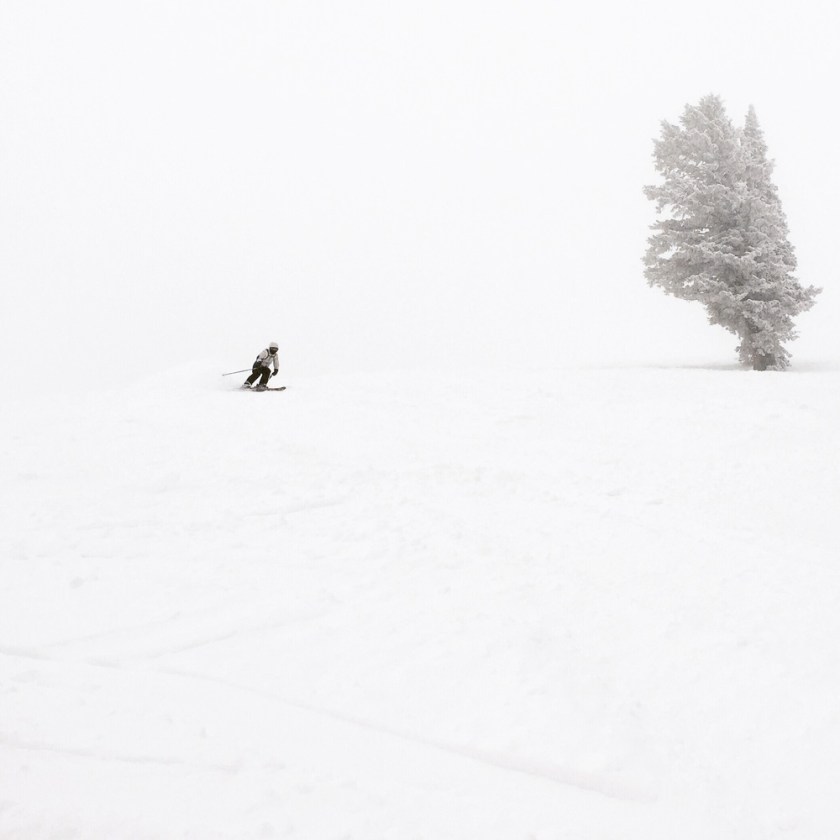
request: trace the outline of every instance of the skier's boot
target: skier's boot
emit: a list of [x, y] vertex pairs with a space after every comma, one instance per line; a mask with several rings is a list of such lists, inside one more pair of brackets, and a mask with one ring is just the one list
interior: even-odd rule
[[267, 386], [262, 384], [255, 386], [254, 390], [259, 391], [263, 391], [267, 390]]
[[245, 380], [240, 387], [240, 389], [246, 390], [250, 390], [251, 386], [249, 382]]

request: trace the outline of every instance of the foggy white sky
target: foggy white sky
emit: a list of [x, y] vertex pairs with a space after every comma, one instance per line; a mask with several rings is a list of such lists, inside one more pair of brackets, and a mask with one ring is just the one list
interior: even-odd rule
[[629, 4], [539, 2], [361, 0], [357, 2], [220, 2], [216, 0], [123, 2], [0, 0], [0, 249], [2, 382], [21, 376], [33, 361], [87, 377], [122, 369], [127, 378], [207, 355], [232, 370], [246, 365], [269, 339], [279, 340], [286, 370], [295, 374], [385, 365], [562, 364], [571, 360], [734, 363], [736, 338], [706, 324], [702, 307], [670, 299], [645, 285], [640, 261], [654, 212], [641, 187], [654, 178], [650, 153], [662, 119], [676, 120], [685, 104], [718, 92], [738, 123], [753, 102], [766, 136], [799, 261], [799, 278], [825, 288], [813, 311], [801, 317], [793, 364], [840, 360], [835, 248], [837, 194], [835, 81], [840, 14], [833, 3], [654, 2]]

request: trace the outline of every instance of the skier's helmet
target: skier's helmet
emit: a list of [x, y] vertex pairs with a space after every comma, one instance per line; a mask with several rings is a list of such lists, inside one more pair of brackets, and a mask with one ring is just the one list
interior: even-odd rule
[[269, 349], [276, 352], [279, 348], [279, 346], [277, 342], [271, 342], [269, 345]]

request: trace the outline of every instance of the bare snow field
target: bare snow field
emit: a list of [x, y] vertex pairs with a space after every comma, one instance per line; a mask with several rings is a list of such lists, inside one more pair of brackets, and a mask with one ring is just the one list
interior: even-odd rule
[[6, 399], [2, 412], [0, 650], [0, 837], [109, 839], [496, 840], [834, 840], [840, 835], [840, 472], [840, 371], [799, 369], [781, 374], [698, 368], [569, 369], [532, 373], [364, 374], [289, 382], [283, 395], [240, 393], [205, 365], [173, 371], [167, 378], [108, 392]]

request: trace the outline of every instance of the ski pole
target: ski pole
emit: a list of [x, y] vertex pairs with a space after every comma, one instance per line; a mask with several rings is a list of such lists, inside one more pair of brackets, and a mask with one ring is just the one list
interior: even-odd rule
[[244, 372], [248, 372], [252, 370], [251, 368], [247, 368], [249, 369], [245, 369], [227, 373], [223, 373], [222, 376], [225, 376], [232, 375]]

